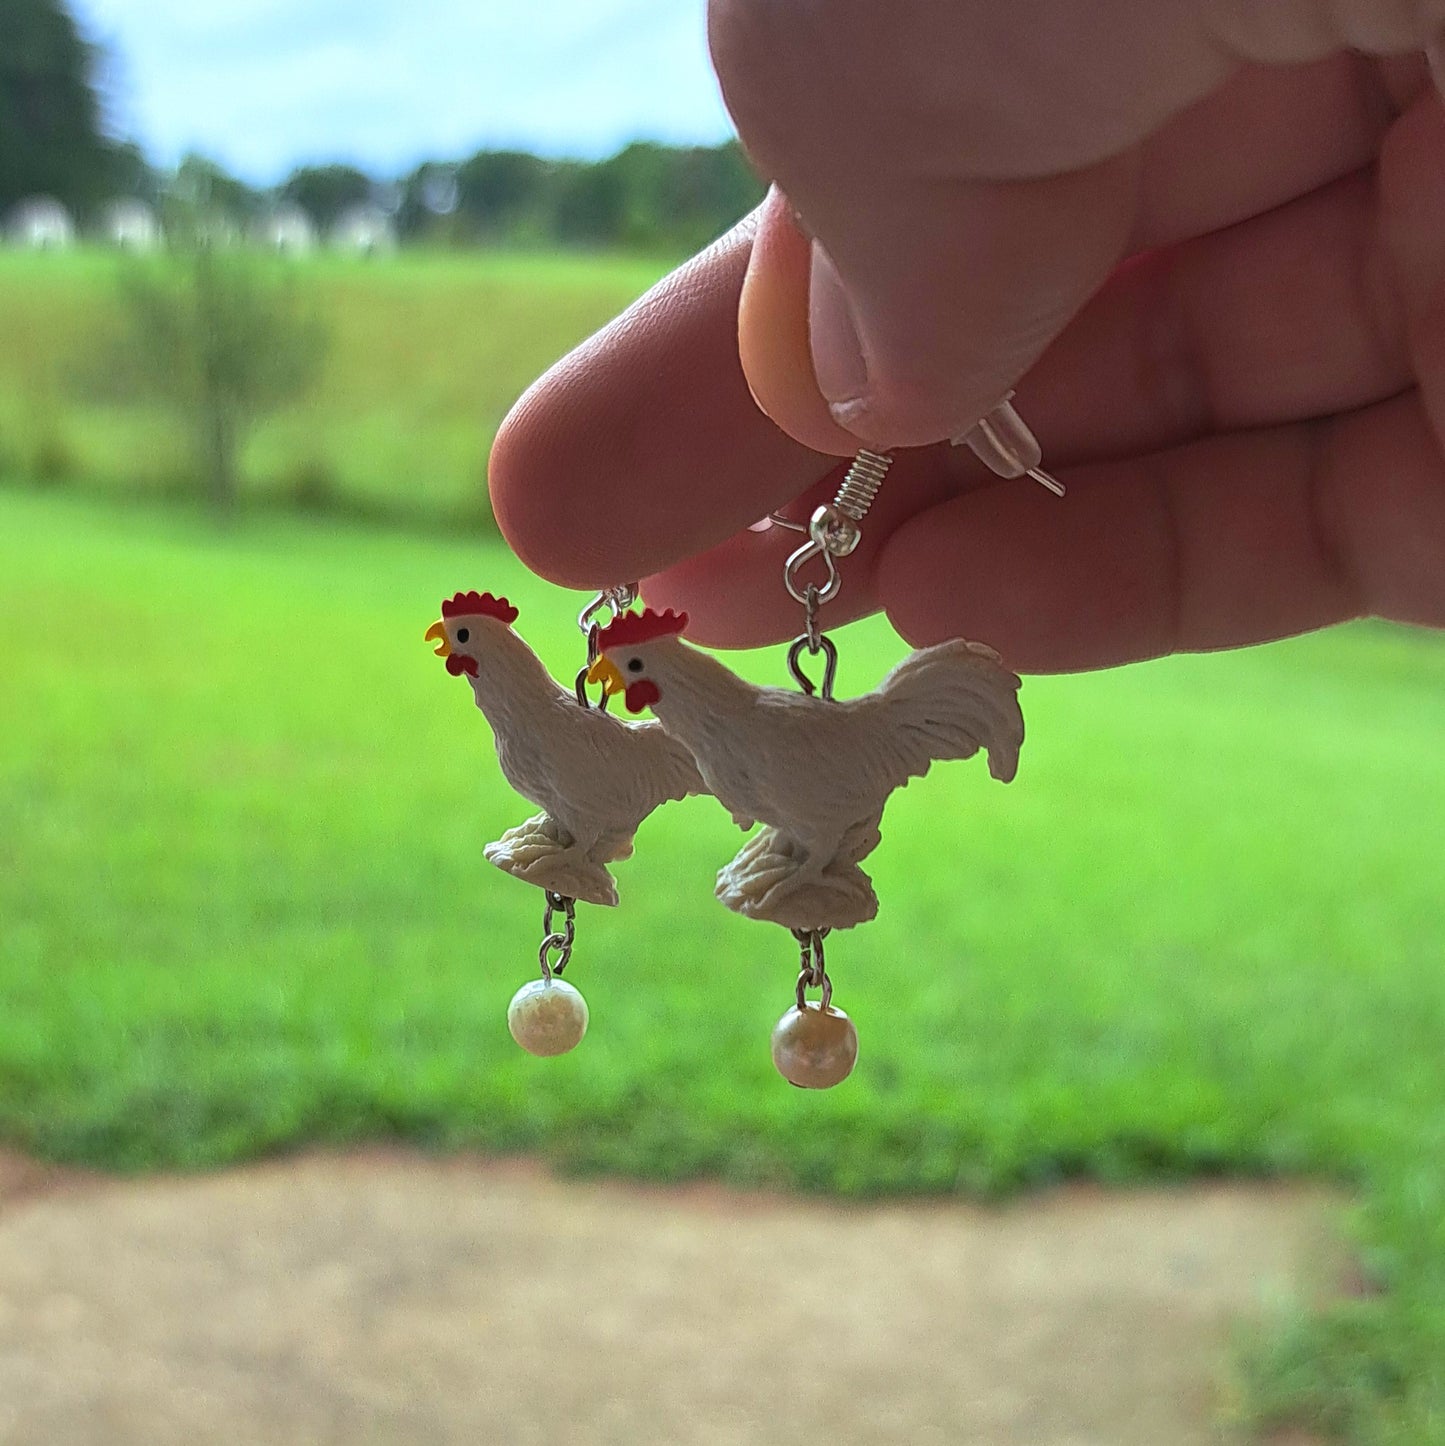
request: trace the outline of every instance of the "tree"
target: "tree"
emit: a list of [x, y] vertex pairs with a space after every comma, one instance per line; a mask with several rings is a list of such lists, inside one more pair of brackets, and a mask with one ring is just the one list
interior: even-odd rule
[[545, 235], [557, 188], [557, 165], [529, 153], [513, 151], [482, 151], [461, 164], [457, 169], [458, 208], [473, 234], [489, 239], [515, 242]]
[[169, 407], [188, 434], [207, 497], [218, 514], [230, 511], [238, 493], [238, 459], [248, 431], [266, 414], [300, 397], [317, 380], [327, 339], [316, 317], [302, 308], [292, 275], [274, 262], [244, 251], [215, 246], [202, 238], [189, 239], [155, 262], [130, 261], [121, 272], [121, 302], [125, 322], [124, 353], [131, 383]]
[[448, 241], [456, 239], [455, 227], [458, 192], [455, 167], [447, 163], [429, 161], [423, 163], [401, 181], [396, 221], [399, 233], [407, 240]]
[[99, 53], [83, 39], [62, 0], [4, 0], [0, 5], [0, 213], [30, 194], [51, 194], [77, 212], [86, 212], [108, 196], [117, 175], [115, 152], [103, 133], [101, 109], [94, 82]]
[[[398, 230], [405, 239], [452, 245], [478, 241], [515, 245], [555, 243], [593, 247], [617, 247], [666, 254], [697, 250], [721, 234], [761, 200], [764, 190], [735, 141], [715, 147], [679, 148], [639, 141], [600, 163], [549, 159], [514, 150], [480, 151], [458, 165], [426, 161], [399, 183]], [[325, 203], [308, 198], [288, 182], [287, 194], [323, 216]], [[346, 172], [346, 167], [325, 168], [326, 172]]]
[[559, 240], [593, 246], [617, 244], [625, 232], [629, 201], [627, 176], [615, 157], [599, 164], [565, 163], [560, 167], [557, 203], [552, 220], [552, 235]]
[[761, 200], [764, 189], [747, 166], [737, 143], [710, 148], [676, 148], [641, 142], [630, 145], [603, 165], [615, 171], [625, 200], [620, 230], [615, 240], [622, 245], [645, 250], [695, 251], [718, 236]]
[[139, 146], [132, 142], [124, 142], [114, 146], [112, 176], [114, 197], [133, 197], [159, 207], [163, 197], [163, 179], [149, 163]]
[[673, 151], [669, 213], [672, 219], [671, 236], [686, 250], [698, 249], [724, 232], [762, 201], [765, 188], [749, 165], [736, 140], [713, 148], [691, 148]]
[[375, 191], [374, 181], [363, 173], [350, 166], [336, 164], [319, 167], [305, 167], [296, 169], [282, 186], [280, 192], [283, 198], [302, 208], [321, 231], [330, 231], [345, 210], [371, 201]]
[[620, 246], [645, 251], [673, 252], [697, 250], [723, 232], [760, 201], [764, 188], [749, 169], [736, 143], [710, 148], [675, 148], [639, 141], [605, 161], [590, 165], [577, 162], [551, 163], [549, 182], [550, 213], [541, 233], [568, 243]]
[[168, 188], [169, 225], [182, 237], [200, 232], [238, 231], [256, 216], [260, 208], [260, 193], [229, 173], [218, 163], [192, 152], [183, 158]]

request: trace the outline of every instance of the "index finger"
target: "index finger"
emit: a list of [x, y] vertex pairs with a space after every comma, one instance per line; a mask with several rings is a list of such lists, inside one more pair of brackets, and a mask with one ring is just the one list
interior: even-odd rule
[[738, 301], [752, 246], [754, 224], [752, 217], [671, 275], [532, 385], [503, 425], [490, 455], [489, 478], [497, 524], [524, 564], [564, 587], [599, 588], [659, 572], [679, 559], [715, 545], [802, 493], [836, 464], [836, 458], [818, 455], [791, 439], [763, 415], [750, 395], [736, 350]]

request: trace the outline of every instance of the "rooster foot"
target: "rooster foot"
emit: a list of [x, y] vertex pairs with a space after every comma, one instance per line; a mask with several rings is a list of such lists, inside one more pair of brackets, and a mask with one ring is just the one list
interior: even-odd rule
[[879, 904], [868, 875], [844, 854], [820, 869], [799, 857], [795, 844], [772, 829], [765, 829], [750, 841], [718, 875], [716, 895], [723, 904], [744, 916], [773, 922], [792, 929], [849, 928], [873, 919]]
[[591, 904], [613, 906], [619, 904], [616, 883], [606, 868], [578, 848], [573, 840], [547, 814], [540, 814], [508, 830], [501, 839], [486, 846], [483, 854], [487, 860], [511, 875], [545, 890]]

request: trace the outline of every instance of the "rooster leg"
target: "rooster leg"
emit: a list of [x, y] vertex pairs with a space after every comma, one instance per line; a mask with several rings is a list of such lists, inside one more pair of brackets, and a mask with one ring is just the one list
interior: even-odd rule
[[[776, 829], [768, 827], [763, 829], [746, 841], [734, 859], [734, 867], [744, 867], [769, 857], [784, 858], [779, 842], [779, 835]], [[787, 866], [792, 867], [790, 859]]]
[[877, 848], [881, 840], [880, 824], [882, 812], [848, 828], [836, 847], [834, 856], [827, 866], [829, 873], [856, 867], [859, 862]]
[[571, 833], [571, 849], [586, 857], [590, 857], [599, 840], [600, 830], [593, 828], [584, 828]]
[[574, 837], [572, 848], [589, 862], [600, 866], [611, 862], [629, 858], [633, 852], [633, 841], [638, 824], [633, 823], [612, 828], [601, 828], [579, 831]]
[[617, 886], [602, 863], [589, 857], [589, 848], [597, 847], [599, 836], [595, 830], [590, 837], [574, 837], [547, 814], [540, 814], [508, 831], [501, 840], [487, 846], [484, 854], [488, 861], [519, 879], [552, 892], [593, 904], [617, 905]]
[[869, 878], [855, 863], [877, 839], [876, 825], [850, 830], [843, 840], [833, 837], [800, 840], [769, 827], [758, 834], [718, 876], [717, 895], [725, 905], [749, 917], [764, 919], [795, 929], [848, 928], [873, 917], [878, 905]]
[[[637, 823], [600, 832], [593, 843], [584, 849], [588, 858], [599, 865], [631, 858]], [[578, 848], [583, 847], [579, 839]]]

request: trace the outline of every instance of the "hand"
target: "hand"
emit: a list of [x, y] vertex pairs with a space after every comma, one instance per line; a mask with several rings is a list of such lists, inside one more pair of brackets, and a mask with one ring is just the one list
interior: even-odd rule
[[[498, 522], [525, 562], [559, 582], [590, 588], [642, 576], [650, 603], [689, 609], [698, 640], [733, 646], [775, 641], [799, 627], [779, 575], [794, 534], [747, 532], [748, 523], [796, 499], [799, 516], [830, 495], [840, 458], [862, 445], [904, 445], [825, 623], [881, 608], [915, 644], [961, 634], [996, 645], [1013, 667], [1033, 671], [1100, 667], [1164, 653], [1245, 645], [1363, 614], [1445, 626], [1445, 108], [1429, 83], [1423, 47], [1445, 28], [1445, 0], [831, 0], [712, 0], [711, 44], [726, 97], [753, 160], [778, 183], [760, 210], [557, 366], [520, 401], [495, 443], [491, 476]], [[1027, 481], [1000, 482], [948, 442], [1011, 389], [1069, 495], [1061, 502]]]

